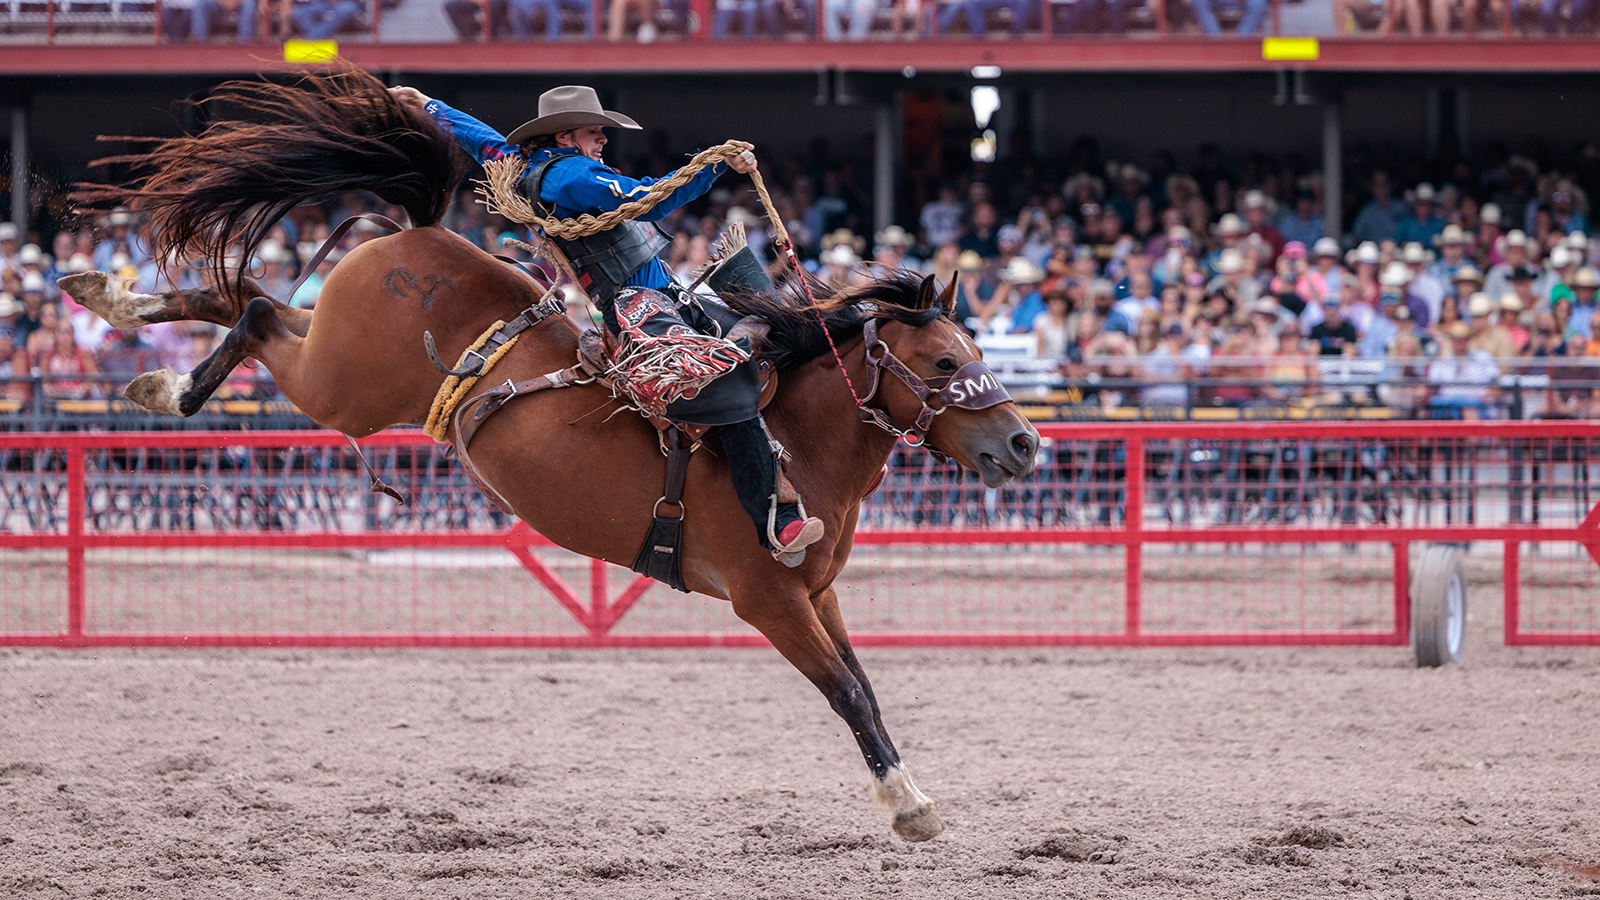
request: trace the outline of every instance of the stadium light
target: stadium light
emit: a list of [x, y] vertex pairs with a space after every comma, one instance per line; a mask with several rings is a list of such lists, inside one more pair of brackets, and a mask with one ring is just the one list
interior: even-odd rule
[[983, 85], [973, 87], [970, 92], [970, 100], [976, 124], [979, 129], [987, 128], [994, 114], [1001, 106], [1000, 96], [997, 88], [993, 86]]

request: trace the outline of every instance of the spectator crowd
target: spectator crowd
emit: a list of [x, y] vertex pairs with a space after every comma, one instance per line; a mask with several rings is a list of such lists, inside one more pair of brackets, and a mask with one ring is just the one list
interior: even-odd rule
[[[1409, 415], [1471, 418], [1505, 416], [1507, 376], [1549, 378], [1523, 396], [1523, 416], [1600, 417], [1600, 336], [1594, 331], [1600, 255], [1590, 234], [1590, 195], [1600, 176], [1600, 152], [1586, 145], [1559, 163], [1534, 142], [1517, 154], [1491, 150], [1483, 160], [1398, 161], [1351, 153], [1344, 197], [1326, 198], [1321, 177], [1294, 158], [1228, 161], [1216, 146], [1201, 147], [1193, 167], [1180, 168], [1171, 153], [1156, 152], [1148, 166], [1101, 160], [1093, 140], [1084, 140], [1054, 164], [1019, 157], [976, 165], [908, 200], [902, 223], [872, 231], [872, 189], [862, 165], [820, 153], [761, 162], [776, 205], [812, 274], [833, 289], [859, 284], [879, 268], [906, 268], [956, 283], [957, 315], [992, 356], [1027, 356], [1050, 361], [1083, 403], [1101, 407], [1309, 405], [1327, 401], [1328, 366], [1368, 375], [1360, 397], [1340, 388], [1339, 402], [1366, 402]], [[98, 269], [149, 293], [202, 284], [201, 272], [152, 259], [137, 216], [119, 211], [90, 218], [44, 215], [35, 234], [0, 223], [0, 385], [15, 399], [26, 398], [30, 373], [48, 375], [44, 390], [58, 398], [104, 396], [130, 375], [163, 365], [185, 372], [214, 348], [215, 326], [182, 322], [115, 331], [55, 286], [61, 275]], [[292, 211], [243, 264], [270, 295], [299, 307], [314, 307], [324, 276], [349, 248], [382, 232], [359, 222], [314, 272], [300, 271], [335, 224], [358, 212], [404, 216], [367, 195], [351, 194]], [[753, 246], [783, 273], [747, 184], [726, 180], [705, 197], [666, 216], [668, 265], [689, 288], [727, 224], [744, 222]], [[506, 241], [531, 237], [462, 194], [454, 202], [444, 224], [492, 252], [515, 255], [557, 277], [555, 269]], [[273, 397], [265, 372], [241, 368], [222, 396]], [[631, 174], [664, 174], [672, 165], [655, 144], [642, 157], [617, 163]], [[1329, 236], [1324, 208], [1337, 202], [1346, 233]], [[590, 314], [575, 291], [569, 294], [574, 315]]]

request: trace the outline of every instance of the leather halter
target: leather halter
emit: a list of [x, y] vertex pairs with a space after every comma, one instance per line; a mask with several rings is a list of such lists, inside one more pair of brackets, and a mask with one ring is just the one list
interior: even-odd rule
[[[936, 417], [951, 408], [979, 410], [1013, 400], [996, 375], [983, 360], [974, 360], [964, 365], [951, 375], [923, 380], [893, 354], [877, 334], [878, 318], [868, 318], [863, 328], [864, 354], [870, 377], [865, 395], [861, 398], [859, 410], [862, 421], [876, 425], [913, 445], [924, 444]], [[899, 429], [884, 410], [865, 405], [876, 395], [884, 369], [896, 376], [918, 397], [922, 405], [913, 424], [907, 429]]]

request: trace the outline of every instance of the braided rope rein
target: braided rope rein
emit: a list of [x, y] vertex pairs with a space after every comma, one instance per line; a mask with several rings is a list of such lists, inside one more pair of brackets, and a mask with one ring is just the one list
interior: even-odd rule
[[[745, 150], [740, 142], [729, 141], [702, 151], [668, 177], [652, 184], [644, 197], [597, 216], [585, 213], [573, 218], [563, 219], [541, 216], [519, 189], [526, 170], [526, 161], [519, 155], [510, 155], [483, 163], [487, 178], [473, 182], [480, 201], [492, 212], [517, 222], [537, 228], [548, 236], [573, 239], [589, 236], [645, 214], [689, 181], [705, 167], [740, 156]], [[775, 235], [774, 242], [787, 256], [809, 305], [816, 316], [862, 420], [883, 426], [882, 422], [870, 414], [854, 384], [811, 289], [809, 277], [799, 262], [792, 241], [757, 168], [748, 173]]]

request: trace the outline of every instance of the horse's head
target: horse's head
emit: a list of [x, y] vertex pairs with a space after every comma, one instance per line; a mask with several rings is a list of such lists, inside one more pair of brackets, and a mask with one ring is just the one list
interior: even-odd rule
[[906, 433], [910, 440], [920, 440], [964, 466], [977, 472], [986, 486], [997, 487], [1033, 471], [1040, 438], [1037, 431], [1020, 412], [996, 376], [982, 361], [982, 351], [952, 319], [954, 307], [954, 282], [939, 294], [931, 277], [922, 281], [922, 307], [936, 314], [924, 324], [891, 318], [870, 318], [864, 330], [871, 383], [867, 390], [871, 409], [881, 414], [878, 423]]

